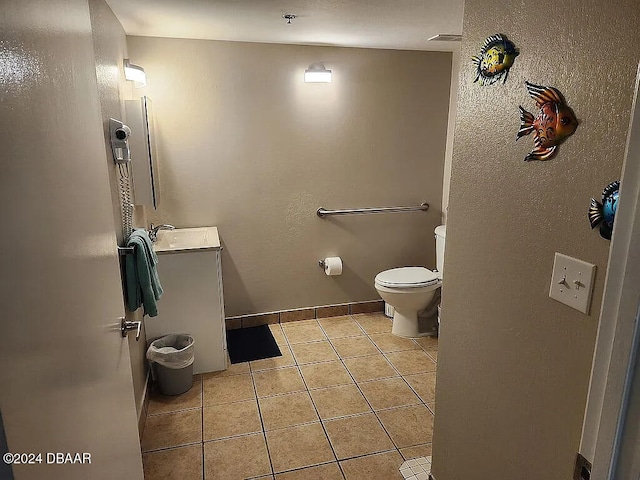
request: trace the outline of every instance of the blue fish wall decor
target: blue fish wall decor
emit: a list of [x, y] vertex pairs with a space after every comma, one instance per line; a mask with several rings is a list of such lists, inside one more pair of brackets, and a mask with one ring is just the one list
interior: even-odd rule
[[602, 193], [602, 204], [592, 197], [588, 214], [590, 224], [592, 229], [600, 225], [600, 235], [607, 240], [611, 239], [613, 227], [619, 199], [619, 195], [620, 181], [614, 181], [605, 187]]

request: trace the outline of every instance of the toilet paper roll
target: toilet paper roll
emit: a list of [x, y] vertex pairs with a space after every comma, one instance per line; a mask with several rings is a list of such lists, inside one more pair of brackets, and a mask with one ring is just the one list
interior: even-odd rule
[[342, 274], [342, 261], [340, 257], [328, 257], [324, 259], [324, 266], [325, 274], [329, 276], [334, 276]]

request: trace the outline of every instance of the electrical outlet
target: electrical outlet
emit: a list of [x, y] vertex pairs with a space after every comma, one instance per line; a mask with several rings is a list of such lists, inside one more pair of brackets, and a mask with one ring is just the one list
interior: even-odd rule
[[592, 264], [559, 253], [555, 253], [554, 263], [549, 294], [549, 297], [554, 299], [588, 315], [591, 301], [596, 266]]

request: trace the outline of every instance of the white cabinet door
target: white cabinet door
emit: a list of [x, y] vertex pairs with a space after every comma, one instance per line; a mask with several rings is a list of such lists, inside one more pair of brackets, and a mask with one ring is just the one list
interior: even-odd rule
[[207, 250], [165, 254], [159, 254], [158, 272], [164, 292], [158, 304], [158, 317], [145, 317], [145, 329], [148, 341], [170, 333], [188, 333], [194, 337], [194, 373], [202, 373], [226, 369], [226, 344], [223, 312], [221, 304], [222, 298], [221, 281], [219, 277], [219, 251]]

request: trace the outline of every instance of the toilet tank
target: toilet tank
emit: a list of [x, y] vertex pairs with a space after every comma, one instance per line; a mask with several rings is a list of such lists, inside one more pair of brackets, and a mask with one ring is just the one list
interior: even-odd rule
[[436, 267], [438, 272], [443, 273], [444, 254], [446, 233], [446, 225], [441, 225], [435, 228], [436, 250]]

